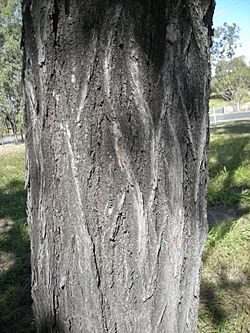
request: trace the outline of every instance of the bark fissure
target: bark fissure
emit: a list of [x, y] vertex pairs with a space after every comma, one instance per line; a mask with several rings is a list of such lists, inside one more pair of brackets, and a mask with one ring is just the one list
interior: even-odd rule
[[54, 10], [52, 18], [53, 22], [54, 41], [54, 45], [58, 44], [57, 43], [57, 35], [59, 20], [59, 11], [58, 0], [54, 0]]
[[206, 210], [208, 101], [210, 72], [208, 67], [213, 1], [187, 0], [170, 1], [162, 0], [135, 1], [65, 0], [61, 2], [57, 0], [43, 1], [25, 0], [23, 4], [24, 20], [24, 79], [26, 94], [27, 179], [29, 220], [32, 242], [32, 292], [38, 332], [139, 332], [165, 332], [194, 333], [197, 315], [201, 256], [206, 236]]

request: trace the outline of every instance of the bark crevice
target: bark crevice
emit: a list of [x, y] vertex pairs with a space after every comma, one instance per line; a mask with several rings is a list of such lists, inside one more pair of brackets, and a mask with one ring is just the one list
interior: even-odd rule
[[28, 208], [31, 237], [33, 300], [38, 332], [163, 332], [194, 333], [197, 315], [201, 256], [206, 236], [206, 208], [208, 105], [210, 71], [208, 66], [211, 37], [211, 20], [214, 4], [212, 0], [164, 1], [106, 1], [54, 0], [42, 2], [23, 0], [24, 22], [24, 81], [26, 93], [26, 122]]

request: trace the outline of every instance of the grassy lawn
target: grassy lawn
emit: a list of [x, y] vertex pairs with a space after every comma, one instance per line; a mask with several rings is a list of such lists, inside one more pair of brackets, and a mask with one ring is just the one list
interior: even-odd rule
[[[234, 101], [228, 101], [218, 98], [211, 98], [209, 101], [209, 107], [210, 109], [214, 107], [228, 106], [236, 104]], [[241, 103], [243, 104], [245, 103], [249, 103], [250, 101], [250, 99], [248, 95], [249, 94], [245, 94], [242, 99]]]
[[[213, 225], [210, 230], [204, 256], [204, 265], [202, 277], [200, 311], [198, 327], [200, 333], [249, 333], [250, 286], [249, 282], [250, 274], [250, 173], [250, 122], [239, 122], [225, 125], [220, 125], [211, 129], [209, 170], [210, 178], [208, 197], [210, 209], [219, 212], [219, 223]], [[0, 332], [7, 333], [35, 332], [31, 311], [29, 249], [29, 240], [25, 209], [24, 170], [24, 145], [0, 147]], [[234, 212], [234, 219], [228, 222], [225, 213], [230, 210]]]
[[[208, 193], [209, 209], [217, 211], [222, 221], [212, 226], [209, 233], [203, 260], [204, 264], [202, 276], [199, 327], [199, 333], [250, 333], [250, 190], [250, 122], [237, 123], [217, 126], [211, 129], [209, 170], [210, 178]], [[226, 213], [234, 211], [234, 219], [228, 222]], [[223, 213], [226, 217], [223, 222]]]
[[223, 100], [224, 99], [212, 98], [214, 99], [210, 99], [209, 102], [209, 107], [210, 109], [214, 107], [218, 107], [231, 105], [230, 102]]
[[199, 333], [249, 333], [250, 323], [250, 286], [249, 282], [250, 274], [250, 215], [243, 215], [240, 219], [230, 222], [226, 221], [213, 227], [210, 231], [204, 255], [204, 264], [202, 277], [200, 306], [199, 329]]
[[30, 264], [29, 241], [28, 230], [26, 220], [26, 199], [24, 187], [24, 145], [0, 147], [0, 332], [32, 332], [31, 308], [30, 287]]
[[249, 210], [250, 192], [250, 122], [244, 122], [225, 125], [219, 125], [211, 129], [210, 146], [209, 172], [210, 178], [208, 194], [208, 201], [210, 206], [227, 206], [232, 207], [233, 204], [236, 208]]

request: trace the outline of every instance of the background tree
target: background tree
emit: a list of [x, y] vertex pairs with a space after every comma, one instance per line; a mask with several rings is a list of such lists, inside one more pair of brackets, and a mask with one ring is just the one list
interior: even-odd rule
[[240, 28], [234, 23], [231, 25], [225, 22], [223, 25], [216, 28], [214, 30], [213, 42], [211, 52], [211, 59], [212, 63], [214, 66], [220, 61], [225, 61], [230, 60], [234, 57], [236, 50], [239, 45], [240, 33]]
[[244, 95], [249, 90], [250, 84], [250, 69], [247, 64], [243, 56], [242, 57], [238, 57], [228, 61], [221, 61], [217, 64], [214, 77], [212, 81], [212, 86], [217, 95], [218, 95], [225, 100], [230, 101], [234, 101], [237, 105], [241, 105], [240, 104]]
[[199, 298], [201, 256], [207, 232], [207, 212], [206, 208], [208, 106], [210, 70], [208, 65], [210, 53], [209, 49], [214, 2], [196, 0], [174, 1], [159, 0], [153, 1], [111, 0], [37, 1], [25, 0], [23, 4], [24, 18], [24, 77], [26, 96], [27, 168], [29, 223], [31, 231], [32, 285], [35, 315], [39, 332], [171, 332], [186, 333], [195, 331]]
[[0, 1], [0, 65], [1, 69], [0, 74], [0, 114], [1, 122], [7, 124], [8, 127], [11, 127], [12, 131], [16, 134], [18, 130], [22, 130], [23, 124], [23, 112], [22, 91], [21, 78], [22, 56], [22, 52], [20, 48], [21, 32], [21, 5], [20, 1], [14, 0]]

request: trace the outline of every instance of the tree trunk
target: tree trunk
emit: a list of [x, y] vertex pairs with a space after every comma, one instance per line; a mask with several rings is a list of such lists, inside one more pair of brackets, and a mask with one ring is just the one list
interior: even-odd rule
[[207, 216], [206, 205], [208, 106], [210, 70], [209, 65], [209, 49], [213, 0], [188, 0], [184, 1], [148, 0], [89, 0], [39, 1], [25, 0], [23, 5], [24, 21], [24, 79], [26, 94], [26, 122], [28, 206], [32, 256], [32, 293], [38, 332], [138, 332], [195, 332], [197, 319], [201, 257], [207, 231]]
[[21, 127], [20, 132], [21, 138], [21, 142], [24, 143], [24, 139], [23, 130]]
[[11, 127], [12, 132], [14, 136], [14, 141], [16, 145], [18, 142], [17, 131], [15, 122], [12, 118], [11, 120], [11, 117], [8, 117], [8, 121]]

